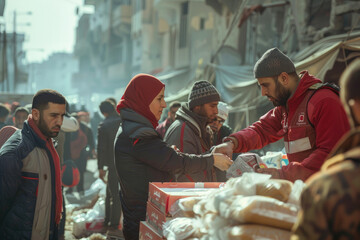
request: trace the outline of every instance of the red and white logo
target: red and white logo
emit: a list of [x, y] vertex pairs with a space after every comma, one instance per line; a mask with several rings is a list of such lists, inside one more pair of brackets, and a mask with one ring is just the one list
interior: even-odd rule
[[305, 114], [303, 113], [301, 113], [298, 118], [298, 123], [303, 123], [305, 120]]

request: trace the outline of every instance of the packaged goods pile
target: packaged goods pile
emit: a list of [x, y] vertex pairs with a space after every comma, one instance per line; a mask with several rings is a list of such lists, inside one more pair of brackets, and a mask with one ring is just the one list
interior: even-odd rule
[[[303, 182], [299, 180], [294, 183], [284, 180], [278, 180], [270, 179], [270, 175], [254, 173], [243, 173], [241, 177], [233, 178], [227, 181], [225, 185], [217, 189], [213, 189], [204, 194], [179, 199], [170, 206], [168, 206], [170, 218], [165, 219], [162, 228], [163, 237], [170, 239], [219, 239], [223, 240], [234, 239], [289, 239], [291, 229], [296, 220], [297, 214], [299, 207], [299, 200], [301, 192], [304, 186]], [[162, 232], [158, 232], [160, 236]]]
[[[155, 240], [164, 239], [163, 230], [163, 224], [179, 217], [189, 216], [186, 211], [181, 211], [178, 206], [179, 200], [188, 198], [191, 199], [202, 199], [201, 196], [204, 196], [217, 189], [224, 184], [220, 182], [202, 183], [197, 183], [188, 182], [184, 183], [149, 183], [149, 196], [147, 206], [146, 221], [141, 222], [140, 227], [140, 232], [139, 236], [140, 240]], [[185, 207], [188, 207], [190, 212], [192, 212], [192, 206], [187, 206], [190, 204], [185, 204]]]

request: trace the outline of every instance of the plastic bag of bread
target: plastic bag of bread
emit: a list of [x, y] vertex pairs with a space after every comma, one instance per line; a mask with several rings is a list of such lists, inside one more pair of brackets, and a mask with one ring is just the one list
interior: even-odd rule
[[284, 202], [288, 202], [289, 196], [292, 190], [293, 183], [287, 180], [279, 179], [270, 179], [267, 181], [260, 182], [256, 184], [256, 195], [258, 195], [270, 197], [277, 199]]
[[276, 228], [260, 225], [248, 224], [243, 225], [235, 226], [232, 227], [230, 226], [224, 228], [219, 231], [219, 239], [226, 240], [236, 240], [240, 239], [247, 240], [259, 239], [264, 240], [287, 240], [291, 238], [291, 233], [292, 232]]
[[270, 179], [271, 175], [267, 174], [253, 173], [244, 173], [241, 177], [233, 178], [228, 180], [225, 185], [225, 189], [231, 189], [234, 191], [233, 195], [245, 195], [249, 196], [257, 194], [256, 193], [256, 184], [268, 181]]
[[194, 205], [201, 201], [205, 197], [186, 197], [188, 198], [183, 198], [178, 200], [178, 205], [181, 210], [182, 211], [184, 216], [189, 217], [194, 217], [194, 211], [193, 209]]
[[296, 221], [298, 209], [294, 205], [285, 203], [276, 199], [262, 196], [235, 196], [235, 197], [228, 199], [221, 204], [220, 209], [220, 215], [226, 218], [232, 219], [237, 221], [240, 223], [249, 223], [260, 224], [290, 230], [295, 222]]
[[201, 237], [201, 233], [200, 231], [201, 227], [201, 223], [198, 219], [192, 218], [176, 218], [171, 220], [164, 223], [163, 226], [163, 234], [167, 239], [180, 240], [192, 238], [196, 238]]
[[209, 235], [213, 237], [210, 239], [221, 239], [218, 234], [219, 230], [222, 229], [227, 226], [231, 226], [235, 224], [236, 224], [236, 222], [232, 220], [222, 217], [216, 213], [207, 213], [201, 218], [203, 225], [201, 232]]
[[296, 180], [294, 183], [292, 190], [289, 196], [289, 198], [287, 202], [295, 205], [299, 207], [297, 208], [300, 208], [300, 197], [304, 188], [305, 188], [306, 184], [301, 180]]

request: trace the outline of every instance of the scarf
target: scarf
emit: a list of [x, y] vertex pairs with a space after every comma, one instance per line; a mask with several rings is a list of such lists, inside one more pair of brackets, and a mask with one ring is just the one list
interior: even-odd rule
[[145, 74], [139, 74], [134, 76], [131, 80], [127, 86], [125, 91], [122, 97], [117, 106], [117, 110], [120, 114], [120, 109], [125, 108], [129, 108], [133, 110], [148, 119], [152, 124], [155, 129], [158, 125], [158, 122], [154, 115], [150, 110], [149, 106], [153, 100], [165, 86], [160, 80], [151, 75]]
[[55, 191], [56, 195], [55, 214], [55, 223], [58, 224], [60, 223], [62, 208], [62, 200], [63, 202], [62, 195], [62, 191], [61, 187], [62, 183], [61, 181], [60, 164], [60, 160], [58, 155], [55, 149], [51, 138], [47, 138], [40, 130], [32, 118], [32, 117], [31, 113], [28, 118], [28, 122], [30, 126], [34, 131], [38, 137], [39, 137], [46, 142], [46, 146], [49, 151], [50, 151], [52, 158], [55, 170]]

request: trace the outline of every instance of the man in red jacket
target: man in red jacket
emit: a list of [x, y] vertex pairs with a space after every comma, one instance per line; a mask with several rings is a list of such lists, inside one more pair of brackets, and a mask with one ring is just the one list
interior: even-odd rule
[[324, 84], [306, 71], [297, 74], [293, 62], [277, 48], [272, 48], [265, 52], [263, 56], [258, 60], [254, 67], [254, 74], [261, 88], [262, 94], [272, 101], [275, 107], [250, 126], [225, 138], [223, 144], [217, 146], [219, 152], [223, 152], [230, 156], [234, 152], [246, 152], [255, 149], [259, 149], [284, 137], [285, 147], [290, 164], [279, 169], [271, 168], [257, 170], [261, 173], [271, 174], [273, 178], [279, 178], [294, 181], [298, 179], [305, 180], [311, 175], [319, 170], [326, 157], [339, 139], [350, 129], [345, 112], [338, 96], [338, 91], [329, 85]]

